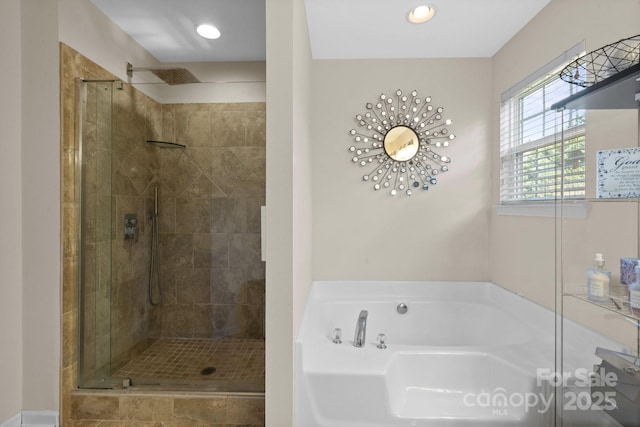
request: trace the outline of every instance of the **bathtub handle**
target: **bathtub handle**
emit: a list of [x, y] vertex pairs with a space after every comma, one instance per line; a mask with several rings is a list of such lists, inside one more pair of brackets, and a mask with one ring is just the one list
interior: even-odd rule
[[336, 344], [341, 344], [342, 342], [341, 338], [342, 334], [342, 332], [341, 328], [335, 328], [333, 332], [333, 338], [332, 342]]
[[385, 349], [387, 348], [386, 341], [386, 336], [384, 333], [380, 333], [381, 334], [378, 334], [377, 339], [378, 343], [377, 346], [378, 349]]

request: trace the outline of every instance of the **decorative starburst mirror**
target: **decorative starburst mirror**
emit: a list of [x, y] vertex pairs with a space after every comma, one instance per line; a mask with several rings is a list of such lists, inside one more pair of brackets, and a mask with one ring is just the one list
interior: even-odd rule
[[356, 144], [349, 147], [352, 162], [365, 170], [362, 180], [372, 184], [373, 190], [387, 190], [393, 196], [402, 193], [409, 196], [416, 190], [427, 190], [438, 182], [437, 175], [448, 171], [451, 159], [441, 153], [456, 136], [448, 130], [453, 120], [442, 118], [444, 107], [433, 107], [431, 97], [420, 98], [416, 90], [406, 95], [398, 89], [392, 97], [382, 93], [376, 103], [366, 103], [366, 113], [356, 115], [355, 119], [361, 128], [348, 131]]

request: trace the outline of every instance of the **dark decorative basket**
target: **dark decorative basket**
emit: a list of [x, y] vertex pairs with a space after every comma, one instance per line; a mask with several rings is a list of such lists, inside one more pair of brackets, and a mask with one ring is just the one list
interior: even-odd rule
[[569, 83], [584, 87], [589, 87], [633, 66], [640, 62], [640, 35], [636, 35], [604, 46], [586, 54], [567, 65], [560, 73], [560, 78]]

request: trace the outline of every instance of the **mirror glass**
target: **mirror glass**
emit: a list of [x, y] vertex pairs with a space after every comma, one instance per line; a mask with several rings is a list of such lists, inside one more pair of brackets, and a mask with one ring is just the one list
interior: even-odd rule
[[413, 158], [419, 150], [419, 139], [414, 130], [409, 127], [400, 125], [390, 129], [385, 136], [383, 142], [385, 151], [389, 157], [396, 161], [407, 161]]

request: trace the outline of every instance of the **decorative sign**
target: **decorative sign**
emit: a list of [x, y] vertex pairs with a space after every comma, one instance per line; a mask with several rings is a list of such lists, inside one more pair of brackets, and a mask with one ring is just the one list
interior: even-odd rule
[[622, 149], [599, 151], [597, 153], [597, 177], [596, 198], [640, 198], [640, 148], [626, 148]]

